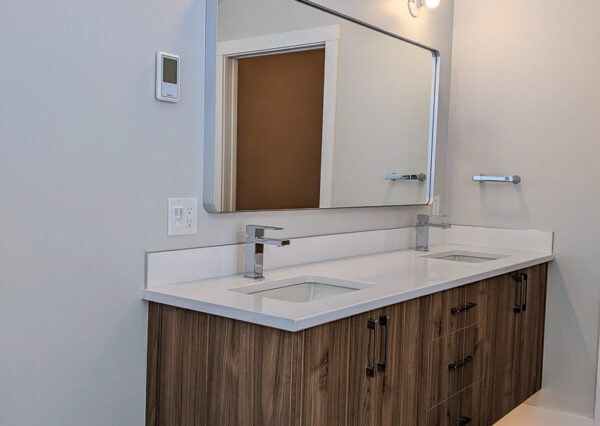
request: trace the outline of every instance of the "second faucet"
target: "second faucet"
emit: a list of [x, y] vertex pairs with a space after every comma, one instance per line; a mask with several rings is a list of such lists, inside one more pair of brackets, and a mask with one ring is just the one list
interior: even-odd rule
[[246, 235], [245, 240], [246, 244], [245, 249], [245, 261], [244, 276], [252, 278], [263, 278], [264, 245], [266, 244], [280, 247], [290, 245], [290, 239], [284, 239], [268, 238], [264, 237], [265, 230], [283, 230], [281, 227], [257, 225], [246, 225]]

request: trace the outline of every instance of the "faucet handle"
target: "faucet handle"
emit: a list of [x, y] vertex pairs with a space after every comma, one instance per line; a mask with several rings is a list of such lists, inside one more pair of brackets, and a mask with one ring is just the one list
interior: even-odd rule
[[263, 237], [264, 235], [264, 231], [267, 230], [284, 230], [282, 229], [284, 228], [275, 226], [259, 225], [246, 225], [246, 235], [252, 237]]

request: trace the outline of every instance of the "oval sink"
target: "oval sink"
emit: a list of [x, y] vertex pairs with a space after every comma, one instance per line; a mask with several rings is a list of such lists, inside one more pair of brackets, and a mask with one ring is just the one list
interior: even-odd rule
[[488, 253], [483, 253], [464, 251], [455, 250], [423, 256], [425, 258], [444, 260], [460, 262], [473, 263], [478, 263], [490, 261], [505, 257], [507, 255], [503, 255]]
[[247, 294], [291, 302], [300, 303], [308, 302], [363, 289], [373, 286], [371, 284], [354, 281], [344, 280], [321, 276], [308, 275], [279, 280], [269, 281], [237, 287], [229, 290]]

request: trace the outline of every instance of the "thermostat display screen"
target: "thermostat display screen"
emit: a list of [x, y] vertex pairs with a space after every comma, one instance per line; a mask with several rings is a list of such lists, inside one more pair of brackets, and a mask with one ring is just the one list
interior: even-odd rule
[[168, 83], [177, 84], [177, 61], [163, 56], [163, 81]]

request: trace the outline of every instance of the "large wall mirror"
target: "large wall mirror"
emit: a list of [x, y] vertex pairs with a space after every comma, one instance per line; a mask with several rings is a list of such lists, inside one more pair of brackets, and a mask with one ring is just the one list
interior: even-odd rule
[[214, 54], [214, 80], [206, 88], [217, 87], [213, 98], [214, 117], [208, 113], [210, 130], [205, 138], [204, 205], [209, 212], [311, 208], [328, 208], [427, 204], [432, 197], [435, 149], [439, 56], [437, 51], [303, 0], [218, 0], [216, 46], [207, 46], [207, 54]]

